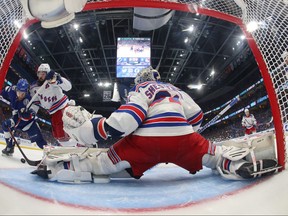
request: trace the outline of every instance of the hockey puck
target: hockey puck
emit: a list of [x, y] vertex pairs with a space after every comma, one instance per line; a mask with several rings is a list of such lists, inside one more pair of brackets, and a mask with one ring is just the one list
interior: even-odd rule
[[27, 161], [23, 158], [21, 158], [21, 162], [24, 163]]

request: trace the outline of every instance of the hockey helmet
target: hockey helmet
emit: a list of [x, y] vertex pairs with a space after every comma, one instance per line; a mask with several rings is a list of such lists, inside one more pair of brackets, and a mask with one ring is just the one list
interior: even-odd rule
[[50, 67], [50, 65], [46, 63], [42, 63], [38, 68], [37, 73], [41, 71], [42, 72], [46, 72], [46, 74], [51, 70]]
[[142, 83], [142, 82], [151, 81], [159, 81], [161, 77], [160, 76], [159, 72], [158, 71], [154, 69], [150, 66], [150, 67], [142, 69], [136, 76], [134, 80], [134, 82], [136, 85]]
[[26, 79], [19, 79], [16, 86], [17, 91], [26, 92], [28, 92], [28, 89], [29, 85]]
[[244, 111], [244, 113], [249, 113], [249, 109], [246, 108]]

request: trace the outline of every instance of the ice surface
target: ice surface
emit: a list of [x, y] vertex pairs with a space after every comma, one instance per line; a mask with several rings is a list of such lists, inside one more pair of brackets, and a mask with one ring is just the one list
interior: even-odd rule
[[[286, 170], [273, 176], [263, 180], [241, 181], [227, 181], [214, 174], [208, 169], [204, 169], [195, 175], [190, 175], [186, 171], [171, 164], [166, 165], [162, 164], [150, 170], [139, 180], [129, 179], [131, 180], [114, 179], [108, 184], [84, 184], [78, 185], [49, 182], [29, 173], [34, 169], [27, 164], [20, 163], [21, 156], [19, 151], [15, 149], [14, 157], [8, 157], [0, 156], [0, 175], [1, 191], [0, 200], [1, 205], [0, 212], [1, 215], [13, 214], [30, 215], [55, 214], [59, 215], [64, 214], [77, 215], [86, 214], [146, 214], [150, 215], [161, 214], [167, 215], [172, 214], [176, 215], [209, 214], [213, 215], [234, 214], [240, 215], [241, 214], [280, 214], [288, 215], [288, 171]], [[32, 159], [39, 159], [43, 156], [40, 150], [24, 149], [25, 153]]]

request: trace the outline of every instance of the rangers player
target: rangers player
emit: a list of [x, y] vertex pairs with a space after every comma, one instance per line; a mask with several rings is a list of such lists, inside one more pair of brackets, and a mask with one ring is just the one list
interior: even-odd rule
[[[38, 105], [46, 110], [51, 116], [52, 129], [52, 133], [55, 139], [57, 139], [59, 143], [63, 146], [74, 146], [78, 144], [75, 141], [70, 139], [63, 129], [63, 125], [62, 116], [64, 108], [68, 106], [69, 102], [68, 96], [64, 94], [63, 91], [69, 91], [72, 87], [71, 82], [65, 78], [60, 76], [61, 75], [55, 72], [56, 71], [51, 70], [49, 64], [43, 63], [38, 67], [37, 74], [38, 80], [32, 83], [30, 90], [31, 96], [37, 95], [32, 103]], [[45, 86], [40, 93], [38, 89], [45, 83], [47, 84]], [[49, 81], [46, 83], [45, 80]]]
[[107, 139], [108, 135], [115, 136], [125, 136], [108, 149], [91, 152], [87, 149], [79, 154], [71, 154], [73, 150], [63, 157], [63, 153], [55, 157], [52, 151], [47, 155], [42, 166], [32, 173], [54, 180], [66, 182], [87, 182], [107, 176], [120, 175], [127, 175], [139, 179], [145, 171], [160, 163], [172, 162], [193, 174], [202, 169], [202, 165], [217, 170], [225, 177], [233, 179], [253, 178], [252, 173], [255, 167], [259, 170], [277, 165], [276, 160], [255, 161], [255, 165], [244, 160], [249, 152], [248, 148], [217, 146], [207, 140], [196, 132], [199, 128], [202, 120], [203, 114], [201, 109], [188, 94], [171, 84], [160, 82], [160, 75], [157, 70], [146, 68], [139, 72], [135, 79], [135, 85], [129, 93], [127, 104], [121, 106], [107, 119], [101, 116], [91, 114], [80, 106], [70, 106], [66, 108], [63, 115], [64, 129], [69, 135], [82, 143], [88, 144]]
[[250, 114], [249, 110], [246, 108], [244, 111], [245, 114], [242, 118], [242, 127], [246, 128], [245, 129], [245, 135], [249, 135], [255, 133], [256, 133], [256, 128], [257, 122], [253, 114]]

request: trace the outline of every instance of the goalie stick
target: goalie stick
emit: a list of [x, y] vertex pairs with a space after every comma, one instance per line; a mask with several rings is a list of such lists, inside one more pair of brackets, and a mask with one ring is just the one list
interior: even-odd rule
[[219, 113], [210, 121], [205, 125], [202, 127], [196, 132], [201, 133], [203, 132], [203, 131], [209, 127], [214, 123], [227, 111], [239, 101], [240, 101], [240, 97], [238, 96], [233, 99], [231, 101], [223, 110]]

